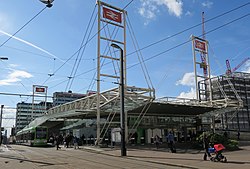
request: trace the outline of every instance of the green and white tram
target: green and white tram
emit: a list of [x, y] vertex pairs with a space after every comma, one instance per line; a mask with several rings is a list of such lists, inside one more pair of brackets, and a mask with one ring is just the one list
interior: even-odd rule
[[48, 128], [44, 126], [36, 126], [38, 127], [33, 127], [25, 128], [20, 131], [16, 134], [16, 142], [17, 144], [21, 144], [31, 146], [45, 146], [47, 145], [48, 135]]

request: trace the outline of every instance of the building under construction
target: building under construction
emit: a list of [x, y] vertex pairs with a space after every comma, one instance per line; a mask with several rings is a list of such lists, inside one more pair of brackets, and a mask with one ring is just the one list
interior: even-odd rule
[[[232, 99], [237, 100], [241, 100], [243, 105], [234, 110], [225, 111], [216, 116], [217, 127], [221, 129], [229, 130], [250, 131], [249, 105], [250, 101], [250, 74], [248, 73], [238, 72], [234, 72], [232, 73], [223, 75], [211, 78], [212, 92], [212, 99], [215, 100], [219, 100], [225, 98], [229, 100]], [[209, 97], [204, 97], [204, 95], [209, 95], [209, 93], [201, 92], [200, 93], [200, 98], [201, 100], [206, 98], [207, 99]], [[207, 86], [204, 84], [208, 84], [207, 79], [207, 81], [203, 81], [199, 82], [200, 86]]]

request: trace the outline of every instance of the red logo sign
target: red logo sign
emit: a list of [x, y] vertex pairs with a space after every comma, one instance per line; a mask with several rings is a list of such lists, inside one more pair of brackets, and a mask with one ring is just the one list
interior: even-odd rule
[[195, 40], [195, 48], [197, 48], [205, 52], [206, 50], [206, 43], [198, 40]]
[[103, 7], [103, 17], [109, 19], [109, 20], [113, 20], [113, 21], [121, 23], [122, 21], [121, 17], [121, 13], [115, 11], [107, 8]]
[[44, 93], [45, 92], [45, 88], [41, 87], [36, 87], [35, 90], [37, 92]]

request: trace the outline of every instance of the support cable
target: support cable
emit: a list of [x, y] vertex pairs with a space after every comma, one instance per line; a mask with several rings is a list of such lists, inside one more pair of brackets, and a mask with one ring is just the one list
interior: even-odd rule
[[[199, 24], [193, 26], [177, 33], [161, 40], [151, 44], [147, 46], [140, 49], [138, 50], [143, 50], [154, 45], [163, 41], [174, 37], [178, 35], [194, 28], [201, 25], [203, 23], [199, 23]], [[218, 18], [236, 10], [237, 10], [245, 6], [250, 4], [250, 2], [248, 3], [247, 3], [231, 10], [223, 13], [205, 21], [204, 23], [206, 23]], [[151, 57], [145, 60], [146, 61], [151, 60], [151, 59], [163, 54], [181, 46], [186, 44], [190, 42], [192, 40], [188, 40], [169, 49]], [[215, 31], [220, 28], [230, 24], [236, 21], [244, 18], [248, 16], [250, 14], [246, 14], [248, 15], [245, 15], [220, 26], [205, 33], [206, 35]], [[91, 71], [96, 70], [96, 68], [94, 68], [88, 71], [78, 75], [76, 76], [81, 76], [83, 74], [87, 73]], [[134, 51], [133, 53], [127, 54], [127, 56], [135, 53], [138, 51]], [[130, 66], [133, 67], [139, 64], [137, 62], [137, 64]], [[107, 63], [104, 65], [110, 64], [110, 63], [111, 62]], [[202, 35], [198, 36], [201, 37], [202, 37]]]
[[[153, 88], [153, 85], [148, 72], [146, 65], [143, 59], [143, 57], [141, 52], [140, 50], [138, 54], [137, 52], [137, 56], [141, 66], [142, 72], [143, 70], [144, 77], [149, 87], [149, 88]], [[138, 49], [139, 47], [139, 45], [134, 32], [129, 18], [127, 15], [128, 21], [128, 27], [131, 37], [133, 44], [135, 49]]]
[[[69, 89], [70, 89], [73, 83], [74, 79], [74, 77], [76, 74], [82, 59], [84, 53], [87, 45], [86, 44], [83, 48], [82, 53], [80, 49], [77, 55], [77, 59], [75, 60], [74, 66], [71, 72], [70, 77], [72, 77], [71, 83], [70, 81], [70, 79], [67, 85], [66, 89], [67, 89], [69, 84]], [[88, 33], [87, 41], [89, 40], [91, 33], [93, 29], [94, 24], [97, 18], [97, 14], [95, 18], [95, 20], [94, 18], [91, 28], [90, 26], [92, 19], [94, 15], [95, 9], [97, 5], [96, 5], [91, 15], [91, 17], [88, 24], [87, 29], [85, 33], [82, 41], [80, 47], [82, 46], [86, 38], [87, 34], [87, 33], [90, 27], [89, 35]], [[76, 60], [80, 57], [79, 62], [78, 60]], [[78, 61], [78, 63], [76, 62]], [[76, 65], [76, 69], [75, 67]], [[74, 76], [73, 74], [74, 72]]]
[[[186, 44], [190, 42], [192, 40], [187, 40], [189, 41], [186, 41], [170, 48], [164, 51], [159, 53], [144, 60], [144, 62], [146, 62], [152, 59], [161, 55], [170, 51]], [[206, 32], [206, 35], [215, 31], [232, 23], [242, 19], [249, 16], [250, 15], [249, 13], [245, 15], [233, 20], [222, 25], [211, 30]], [[233, 9], [229, 11], [217, 16], [212, 18], [213, 19], [206, 20], [205, 22], [211, 21], [211, 20], [219, 17], [224, 15], [237, 9], [242, 8], [242, 7], [250, 4], [250, 2], [248, 3], [243, 5], [239, 7]], [[87, 71], [77, 75], [75, 77], [81, 76], [82, 75], [94, 71], [92, 70], [96, 70], [96, 68], [94, 68]], [[137, 63], [127, 68], [128, 69], [138, 65], [140, 63]], [[64, 64], [55, 71], [56, 72], [65, 64], [66, 64], [67, 60]], [[103, 65], [107, 65], [111, 63], [109, 62], [110, 63], [106, 63]], [[96, 34], [90, 39], [91, 41]], [[145, 47], [140, 49], [141, 50], [145, 49]], [[132, 53], [130, 53], [130, 55], [136, 52], [136, 51]], [[191, 27], [193, 28], [197, 26], [197, 25], [195, 26]], [[173, 35], [169, 37], [173, 37], [174, 35]], [[190, 28], [189, 29], [185, 29], [185, 30], [189, 30]], [[198, 36], [200, 37], [203, 35]], [[71, 57], [72, 58], [75, 54]], [[177, 34], [175, 34], [176, 37]], [[87, 44], [89, 42], [88, 40]], [[68, 61], [70, 59], [69, 57]], [[200, 25], [202, 24], [197, 24]], [[184, 32], [183, 30], [182, 32]], [[169, 39], [168, 37], [167, 39]], [[148, 45], [147, 47], [149, 47]]]
[[[188, 40], [179, 44], [168, 49], [159, 53], [144, 60], [145, 62], [157, 57], [163, 54], [173, 50], [188, 43], [192, 41], [191, 39], [189, 40]], [[208, 34], [218, 30], [219, 29], [220, 29], [230, 24], [232, 24], [232, 23], [245, 18], [249, 16], [250, 14], [250, 13], [247, 14], [242, 16], [231, 21], [226, 23], [211, 30], [206, 32], [205, 34], [207, 35]], [[138, 65], [140, 63], [137, 63], [133, 65], [128, 68], [131, 68]], [[202, 35], [201, 35], [197, 37], [202, 37]]]
[[[54, 74], [60, 70], [68, 61], [72, 58], [85, 46], [92, 40], [96, 37], [99, 32], [100, 31], [105, 28], [106, 25], [107, 27], [107, 23], [103, 28], [97, 31], [88, 41], [84, 44], [74, 53], [57, 69], [55, 71], [53, 74]], [[123, 9], [123, 10], [127, 8], [134, 0], [131, 0]], [[50, 78], [51, 77], [47, 78], [43, 84], [44, 85]], [[91, 71], [94, 70], [96, 69], [91, 69]], [[95, 6], [96, 8], [96, 5]]]

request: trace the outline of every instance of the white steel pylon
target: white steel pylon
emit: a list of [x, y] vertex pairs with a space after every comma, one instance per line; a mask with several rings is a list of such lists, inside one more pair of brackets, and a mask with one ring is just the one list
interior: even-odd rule
[[[191, 37], [192, 39], [193, 56], [194, 66], [194, 70], [196, 89], [196, 99], [200, 101], [212, 101], [212, 94], [211, 77], [209, 60], [208, 55], [208, 41], [204, 39], [197, 37], [196, 37], [192, 35]], [[201, 58], [201, 61], [197, 61], [197, 54], [201, 54], [206, 61], [205, 63]], [[199, 69], [197, 68], [201, 68], [202, 70], [206, 70], [206, 75], [204, 72], [203, 75]], [[205, 83], [201, 84], [201, 82], [199, 85], [199, 81], [203, 81]]]
[[[127, 83], [126, 76], [126, 22], [125, 17], [126, 11], [122, 9], [115, 7], [101, 1], [97, 1], [98, 5], [98, 38], [97, 61], [97, 107], [96, 105], [97, 111], [97, 139], [96, 144], [100, 144], [100, 130], [101, 132], [100, 126], [101, 106], [100, 108], [101, 102], [100, 104], [101, 98], [101, 89], [102, 91], [101, 84], [102, 78], [115, 80], [117, 84], [119, 84], [120, 74], [120, 70], [119, 66], [120, 58], [114, 55], [115, 51], [112, 52], [110, 46], [113, 43], [119, 44], [123, 50], [124, 72], [124, 87]], [[114, 67], [113, 71], [105, 72], [101, 69], [102, 65], [101, 64], [101, 59], [107, 59], [112, 62]], [[127, 130], [127, 118], [127, 114], [125, 114], [125, 127]], [[109, 26], [112, 27], [112, 34], [110, 31]]]

